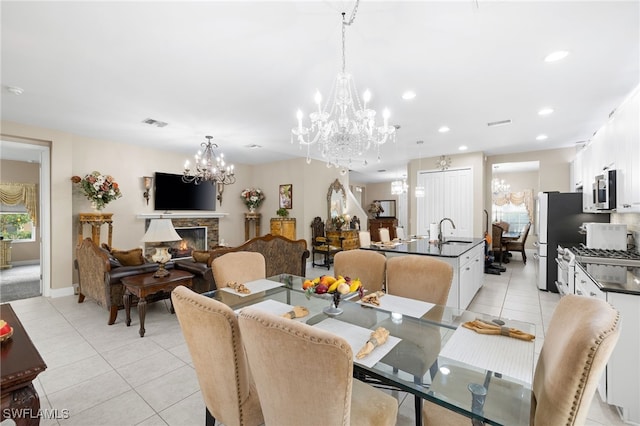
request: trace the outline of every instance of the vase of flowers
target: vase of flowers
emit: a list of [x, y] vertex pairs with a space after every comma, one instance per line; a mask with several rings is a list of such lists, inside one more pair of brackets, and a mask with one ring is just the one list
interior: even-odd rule
[[73, 183], [78, 184], [80, 189], [85, 197], [90, 201], [94, 211], [100, 211], [110, 202], [122, 196], [118, 183], [114, 179], [111, 175], [104, 175], [96, 170], [91, 173], [86, 175], [82, 178], [78, 176], [73, 176], [71, 179]]
[[370, 213], [374, 218], [378, 218], [384, 211], [381, 204], [378, 200], [374, 200], [369, 206], [368, 209], [368, 213]]
[[262, 203], [265, 198], [264, 194], [262, 190], [258, 188], [250, 188], [244, 189], [241, 193], [241, 197], [251, 213], [255, 212], [255, 211]]

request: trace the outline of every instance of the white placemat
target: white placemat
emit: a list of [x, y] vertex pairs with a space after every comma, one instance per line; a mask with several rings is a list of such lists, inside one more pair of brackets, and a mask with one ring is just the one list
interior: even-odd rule
[[356, 355], [369, 339], [373, 330], [368, 329], [340, 321], [332, 318], [329, 318], [318, 323], [314, 326], [330, 332], [344, 338], [351, 346], [353, 353], [354, 362], [370, 368], [378, 362], [396, 345], [402, 340], [393, 336], [389, 336], [384, 344], [375, 348], [369, 355], [361, 359], [357, 359]]
[[532, 382], [534, 347], [534, 341], [527, 341], [500, 335], [484, 335], [460, 326], [454, 332], [441, 352], [440, 356], [468, 364], [473, 366], [492, 371], [517, 379], [529, 384]]
[[244, 283], [245, 287], [249, 289], [252, 292], [247, 294], [240, 293], [229, 287], [222, 287], [221, 290], [241, 297], [245, 297], [255, 293], [268, 290], [274, 288], [280, 287], [284, 285], [284, 283], [282, 283], [265, 279], [260, 279], [258, 280], [252, 281]]
[[420, 318], [435, 306], [434, 304], [413, 299], [407, 298], [386, 294], [379, 298], [380, 306], [377, 306], [359, 301], [357, 302], [365, 306], [384, 310], [390, 312], [399, 313], [416, 318]]
[[402, 244], [403, 243], [397, 242], [384, 242], [386, 243], [380, 242], [372, 242], [371, 244], [379, 248], [394, 248]]
[[[249, 306], [275, 315], [280, 316], [284, 314], [293, 310], [293, 306], [285, 303], [274, 300], [268, 299], [255, 304]], [[310, 316], [309, 315], [300, 318], [296, 318], [293, 320], [300, 321], [305, 321]], [[243, 308], [238, 309], [234, 311], [238, 314]]]

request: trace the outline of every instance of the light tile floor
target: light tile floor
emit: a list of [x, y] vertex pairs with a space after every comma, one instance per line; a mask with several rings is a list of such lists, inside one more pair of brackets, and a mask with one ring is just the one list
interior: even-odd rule
[[[79, 305], [75, 296], [53, 299], [40, 297], [10, 302], [49, 367], [34, 382], [41, 399], [42, 408], [56, 410], [59, 415], [68, 409], [69, 418], [41, 420], [41, 425], [173, 425], [180, 426], [204, 424], [204, 407], [192, 363], [175, 316], [170, 314], [168, 301], [148, 305], [145, 338], [139, 338], [137, 311], [132, 309], [132, 327], [125, 327], [124, 312], [120, 311], [115, 325], [107, 326], [107, 312], [88, 300]], [[540, 351], [544, 333], [558, 299], [558, 295], [537, 291], [533, 261], [524, 266], [516, 253], [506, 272], [500, 275], [485, 275], [485, 284], [473, 300], [469, 310], [533, 322], [537, 325], [536, 352]], [[623, 425], [614, 409], [605, 404], [596, 395], [590, 410], [587, 425]], [[414, 425], [413, 398], [403, 393], [394, 393], [400, 404], [397, 425]], [[326, 269], [309, 267], [308, 277], [327, 273]], [[10, 425], [12, 421], [4, 421], [1, 426]]]

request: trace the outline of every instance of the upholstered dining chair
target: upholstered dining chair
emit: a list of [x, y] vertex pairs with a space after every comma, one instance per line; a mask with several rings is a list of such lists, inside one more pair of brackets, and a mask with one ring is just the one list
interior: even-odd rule
[[346, 340], [327, 331], [299, 322], [283, 318], [248, 306], [239, 313], [239, 324], [251, 370], [253, 374], [264, 414], [265, 425], [296, 426], [305, 424], [326, 425], [396, 425], [398, 401], [392, 396], [353, 378], [353, 351]]
[[349, 250], [337, 253], [334, 258], [334, 274], [352, 278], [359, 278], [367, 292], [374, 292], [383, 289], [385, 276], [386, 257], [379, 252], [367, 250]]
[[499, 225], [494, 223], [492, 226], [492, 250], [495, 258], [499, 263], [501, 266], [504, 261], [509, 259], [505, 259], [504, 252], [505, 247], [502, 236], [505, 231], [503, 227]]
[[521, 240], [513, 241], [509, 241], [505, 243], [505, 248], [507, 252], [514, 251], [520, 252], [522, 256], [523, 262], [525, 265], [527, 260], [526, 256], [525, 247], [526, 240], [530, 230], [531, 224], [529, 221], [525, 227], [524, 231], [523, 231]]
[[371, 245], [371, 241], [370, 232], [368, 231], [359, 231], [359, 246], [362, 247], [368, 247]]
[[[531, 402], [530, 425], [536, 426], [557, 425], [581, 425], [585, 423], [590, 406], [601, 376], [618, 340], [620, 331], [620, 317], [618, 311], [606, 302], [600, 299], [574, 295], [567, 295], [560, 299], [549, 324], [534, 373]], [[425, 403], [423, 410], [424, 425], [470, 425], [470, 419], [431, 403]], [[461, 383], [460, 390], [468, 397], [467, 382]], [[474, 378], [482, 383], [484, 375]], [[485, 411], [494, 408], [485, 406]]]
[[228, 426], [237, 425], [259, 425], [264, 423], [262, 412], [256, 388], [251, 375], [240, 335], [236, 314], [226, 305], [213, 299], [196, 293], [184, 286], [179, 286], [171, 294], [173, 305], [195, 369], [201, 392], [207, 411], [206, 424], [214, 426], [216, 419]]
[[390, 233], [388, 228], [380, 228], [379, 231], [380, 241], [384, 243], [386, 242], [390, 242], [391, 241], [390, 237]]
[[440, 305], [446, 305], [453, 277], [453, 268], [448, 263], [430, 256], [412, 255], [389, 257], [386, 263], [386, 285], [387, 293], [394, 295], [423, 301]]
[[396, 230], [396, 235], [397, 239], [401, 240], [405, 240], [406, 236], [405, 235], [404, 228], [402, 227], [397, 227]]
[[229, 282], [234, 282], [243, 283], [263, 278], [266, 278], [266, 268], [265, 259], [262, 254], [257, 252], [240, 251], [227, 253], [214, 259], [212, 263], [212, 270], [215, 281], [219, 287], [225, 286]]

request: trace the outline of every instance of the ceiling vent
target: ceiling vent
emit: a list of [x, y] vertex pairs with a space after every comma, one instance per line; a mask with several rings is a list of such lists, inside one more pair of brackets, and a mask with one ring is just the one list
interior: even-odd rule
[[508, 120], [504, 120], [492, 122], [487, 123], [487, 126], [490, 127], [506, 125], [513, 123], [511, 119], [506, 119]]
[[160, 121], [151, 118], [147, 118], [142, 121], [142, 122], [149, 125], [161, 128], [166, 126], [169, 124], [168, 123]]

